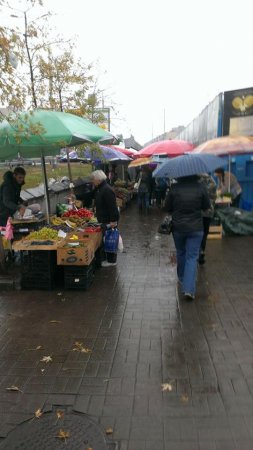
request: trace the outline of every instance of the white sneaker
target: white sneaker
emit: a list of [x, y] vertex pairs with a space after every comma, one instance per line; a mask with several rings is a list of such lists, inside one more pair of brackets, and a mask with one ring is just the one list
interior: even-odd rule
[[116, 263], [111, 263], [107, 261], [103, 261], [101, 265], [103, 266], [101, 267], [110, 267], [115, 266], [118, 264]]

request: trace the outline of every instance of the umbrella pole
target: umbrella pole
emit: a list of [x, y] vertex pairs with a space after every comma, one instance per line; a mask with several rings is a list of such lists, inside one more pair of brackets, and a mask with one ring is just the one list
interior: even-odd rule
[[73, 200], [75, 196], [73, 186], [73, 181], [71, 167], [69, 155], [69, 149], [67, 149], [67, 159], [68, 171], [70, 182], [70, 189], [71, 195], [73, 198]]
[[228, 189], [229, 194], [231, 190], [231, 155], [229, 155], [229, 178]]
[[43, 173], [44, 187], [45, 199], [46, 207], [46, 211], [47, 223], [49, 223], [50, 213], [50, 201], [49, 196], [48, 183], [46, 169], [45, 158], [43, 152], [43, 150], [41, 154], [42, 167]]
[[71, 167], [69, 155], [69, 149], [67, 149], [67, 158], [68, 172], [71, 185], [73, 181]]

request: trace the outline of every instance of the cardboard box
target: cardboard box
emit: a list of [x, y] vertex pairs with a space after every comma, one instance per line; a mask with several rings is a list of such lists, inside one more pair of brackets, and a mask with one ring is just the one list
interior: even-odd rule
[[80, 246], [70, 246], [66, 240], [63, 244], [58, 247], [57, 252], [57, 265], [78, 266], [85, 266], [90, 265], [93, 260], [95, 256], [95, 247], [93, 241], [80, 241]]
[[76, 236], [78, 237], [78, 241], [87, 242], [92, 242], [94, 243], [95, 251], [102, 245], [102, 232], [90, 233], [85, 233], [85, 231], [83, 232], [73, 232], [69, 234], [68, 235], [65, 240], [65, 242], [75, 242], [75, 240], [72, 240], [71, 237], [75, 235]]

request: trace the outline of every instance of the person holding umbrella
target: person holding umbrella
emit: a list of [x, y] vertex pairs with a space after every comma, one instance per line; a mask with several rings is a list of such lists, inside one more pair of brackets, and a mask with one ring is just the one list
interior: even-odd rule
[[203, 224], [202, 211], [210, 208], [210, 201], [206, 189], [199, 182], [199, 177], [194, 175], [193, 176], [183, 177], [178, 179], [177, 183], [173, 184], [171, 189], [168, 194], [166, 201], [166, 209], [172, 216], [172, 231], [176, 249], [177, 257], [177, 269], [178, 279], [186, 300], [195, 300], [197, 266], [201, 243], [204, 235], [203, 228]]
[[211, 206], [209, 197], [205, 186], [199, 182], [199, 174], [212, 171], [224, 164], [221, 158], [211, 155], [184, 155], [165, 162], [153, 172], [153, 177], [167, 177], [171, 179], [177, 179], [177, 182], [173, 184], [166, 199], [165, 209], [172, 215], [172, 231], [177, 254], [177, 269], [178, 279], [185, 297], [188, 300], [194, 300], [196, 289], [196, 278], [198, 261], [201, 243], [204, 236], [202, 211], [208, 210]]

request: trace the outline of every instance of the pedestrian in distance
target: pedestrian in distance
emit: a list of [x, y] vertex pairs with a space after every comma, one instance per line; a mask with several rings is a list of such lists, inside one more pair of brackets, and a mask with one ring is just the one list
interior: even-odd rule
[[137, 178], [137, 184], [136, 182], [137, 187], [138, 199], [138, 206], [140, 211], [148, 211], [150, 204], [150, 180], [151, 180], [149, 171], [147, 169], [141, 168]]
[[177, 270], [178, 280], [186, 300], [195, 300], [196, 284], [197, 268], [200, 248], [204, 233], [203, 230], [203, 224], [202, 211], [210, 208], [210, 201], [205, 187], [199, 183], [199, 176], [190, 176], [186, 177], [178, 178], [177, 182], [173, 184], [166, 199], [165, 209], [172, 215], [172, 232], [177, 254]]
[[[95, 204], [96, 212], [96, 216], [99, 223], [101, 223], [104, 233], [109, 228], [116, 228], [118, 224], [119, 218], [119, 211], [116, 202], [116, 196], [113, 190], [107, 181], [107, 177], [105, 173], [101, 170], [97, 170], [91, 173], [91, 178], [92, 182], [95, 188], [94, 193]], [[102, 262], [102, 267], [116, 266], [117, 262], [117, 253], [106, 253], [106, 260]]]
[[236, 177], [231, 173], [226, 171], [225, 172], [223, 168], [219, 168], [215, 170], [215, 174], [218, 178], [218, 193], [222, 196], [229, 193], [231, 194], [232, 201], [231, 206], [234, 207], [238, 208], [239, 206], [241, 197], [242, 189]]
[[199, 259], [199, 264], [201, 265], [205, 264], [205, 252], [207, 240], [211, 223], [214, 216], [215, 206], [215, 202], [217, 194], [216, 193], [216, 184], [214, 180], [211, 175], [206, 174], [202, 174], [200, 177], [200, 183], [205, 186], [206, 189], [209, 197], [211, 206], [208, 210], [202, 212], [203, 220], [203, 231], [204, 233], [203, 238], [201, 244]]

